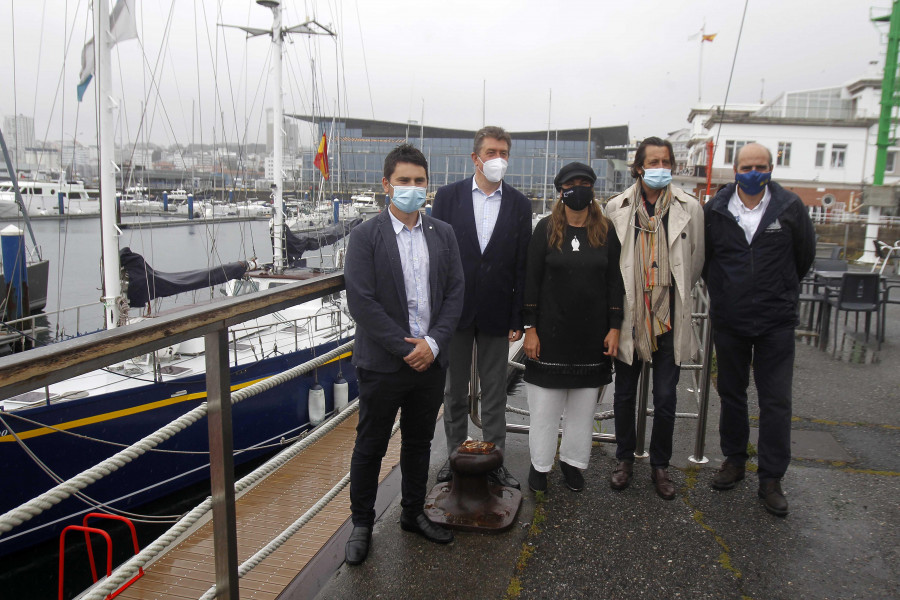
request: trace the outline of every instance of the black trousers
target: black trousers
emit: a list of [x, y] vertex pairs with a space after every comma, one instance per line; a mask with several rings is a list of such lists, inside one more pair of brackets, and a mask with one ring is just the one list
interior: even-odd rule
[[357, 437], [351, 461], [350, 495], [353, 526], [373, 527], [375, 519], [375, 503], [382, 460], [386, 453], [391, 431], [399, 408], [401, 414], [400, 419], [401, 448], [400, 463], [402, 477], [401, 490], [401, 502], [404, 512], [415, 514], [422, 512], [424, 506], [432, 440], [434, 434], [437, 414], [442, 403], [446, 371], [435, 364], [429, 369], [421, 373], [404, 364], [398, 372], [383, 373], [357, 368], [360, 398], [360, 404]]
[[759, 407], [758, 475], [760, 481], [779, 479], [784, 475], [790, 462], [791, 410], [792, 397], [791, 393], [795, 343], [793, 328], [786, 328], [759, 336], [745, 337], [717, 330], [713, 331], [718, 369], [717, 389], [721, 400], [720, 426], [720, 444], [723, 455], [733, 464], [742, 465], [748, 460], [747, 446], [749, 438], [748, 402], [747, 392], [751, 364], [758, 395]]
[[[657, 337], [657, 349], [652, 355], [652, 397], [654, 408], [654, 413], [649, 452], [650, 465], [654, 468], [668, 468], [673, 450], [673, 436], [676, 416], [677, 388], [680, 376], [680, 366], [675, 363], [674, 354], [674, 333], [670, 331]], [[635, 354], [631, 366], [616, 359], [615, 364], [614, 413], [615, 431], [617, 443], [616, 457], [618, 461], [633, 462], [637, 443], [636, 430], [636, 405], [638, 384], [643, 363]]]

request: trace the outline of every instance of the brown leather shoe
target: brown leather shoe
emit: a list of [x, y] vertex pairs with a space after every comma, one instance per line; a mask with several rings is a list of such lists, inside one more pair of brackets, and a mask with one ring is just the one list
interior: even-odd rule
[[631, 483], [633, 476], [633, 463], [628, 461], [620, 461], [617, 465], [610, 478], [610, 485], [612, 489], [619, 491], [626, 489]]
[[760, 482], [758, 493], [759, 497], [763, 500], [764, 506], [768, 512], [779, 517], [786, 517], [788, 513], [788, 505], [780, 484], [780, 480], [766, 480]]
[[665, 500], [673, 500], [676, 495], [676, 490], [674, 485], [670, 479], [667, 469], [661, 468], [653, 468], [651, 475], [651, 479], [655, 485], [656, 493]]
[[729, 490], [735, 487], [737, 482], [744, 479], [745, 475], [745, 467], [736, 465], [728, 460], [722, 463], [714, 478], [711, 485], [715, 490]]

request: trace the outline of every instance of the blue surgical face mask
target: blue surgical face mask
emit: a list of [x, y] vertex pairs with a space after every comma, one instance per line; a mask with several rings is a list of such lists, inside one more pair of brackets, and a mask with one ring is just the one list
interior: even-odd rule
[[672, 180], [671, 169], [665, 168], [652, 168], [650, 169], [645, 169], [642, 178], [645, 183], [652, 189], [660, 189], [664, 188], [670, 184]]
[[762, 172], [753, 170], [745, 173], [735, 172], [735, 180], [743, 192], [751, 196], [754, 196], [762, 192], [771, 179], [771, 171], [767, 172]]
[[391, 201], [401, 212], [408, 213], [412, 213], [418, 211], [424, 204], [426, 200], [426, 188], [414, 186], [392, 186], [394, 191]]

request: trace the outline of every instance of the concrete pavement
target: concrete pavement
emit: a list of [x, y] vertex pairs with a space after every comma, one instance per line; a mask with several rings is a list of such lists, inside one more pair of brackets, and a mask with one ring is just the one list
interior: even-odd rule
[[[709, 483], [722, 458], [718, 450], [718, 398], [713, 389], [707, 433], [707, 464], [697, 467], [687, 460], [693, 452], [696, 420], [680, 419], [676, 426], [672, 476], [680, 490], [677, 498], [669, 503], [655, 496], [646, 461], [637, 461], [633, 486], [622, 492], [611, 491], [607, 480], [615, 463], [613, 447], [596, 444], [583, 493], [571, 493], [563, 485], [557, 468], [551, 473], [549, 491], [541, 502], [528, 490], [512, 530], [496, 535], [458, 533], [452, 545], [438, 546], [399, 529], [399, 502], [396, 498], [376, 525], [372, 553], [361, 567], [342, 566], [320, 592], [318, 598], [576, 598], [805, 599], [900, 599], [900, 323], [900, 306], [888, 307], [887, 341], [878, 352], [861, 335], [839, 329], [836, 346], [825, 352], [798, 340], [794, 384], [793, 462], [783, 482], [792, 512], [783, 520], [768, 514], [757, 499], [755, 474], [727, 493], [711, 490]], [[526, 435], [508, 435], [507, 464], [525, 487], [529, 461]], [[440, 424], [432, 458], [432, 479], [446, 456]], [[685, 372], [679, 392], [679, 411], [695, 411]], [[509, 403], [525, 408], [524, 390], [512, 392]], [[601, 410], [611, 409], [611, 395], [605, 395]], [[604, 421], [604, 431], [613, 432], [612, 421]], [[755, 397], [751, 397], [751, 415], [756, 414]], [[521, 417], [509, 415], [510, 422], [524, 422]]]

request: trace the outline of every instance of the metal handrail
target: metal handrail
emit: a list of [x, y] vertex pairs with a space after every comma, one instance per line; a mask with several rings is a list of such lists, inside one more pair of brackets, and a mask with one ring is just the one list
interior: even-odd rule
[[296, 282], [252, 295], [230, 298], [214, 305], [199, 307], [131, 325], [84, 336], [0, 359], [0, 400], [56, 383], [124, 360], [203, 335], [206, 347], [207, 418], [209, 429], [210, 460], [216, 579], [223, 598], [238, 597], [238, 581], [230, 381], [227, 332], [229, 327], [308, 301], [342, 291], [344, 287], [343, 271], [300, 282]]
[[251, 295], [226, 299], [213, 305], [191, 308], [184, 311], [131, 325], [88, 335], [0, 359], [0, 399], [6, 399], [18, 394], [56, 383], [84, 373], [174, 344], [226, 329], [231, 326], [340, 291], [344, 289], [343, 271], [300, 282], [295, 282]]
[[[709, 322], [709, 298], [703, 283], [699, 282], [694, 288], [692, 295], [695, 309], [692, 313], [692, 335], [695, 335], [699, 345], [700, 363], [682, 363], [681, 370], [691, 372], [694, 379], [695, 387], [692, 391], [697, 394], [698, 413], [680, 412], [675, 413], [676, 418], [689, 418], [698, 420], [695, 436], [694, 452], [687, 460], [700, 465], [709, 461], [704, 455], [711, 375], [712, 345], [711, 326]], [[654, 415], [653, 409], [648, 407], [649, 390], [652, 367], [652, 361], [643, 363], [639, 380], [637, 404], [636, 437], [636, 458], [645, 458], [649, 455], [645, 448], [646, 428], [646, 418]], [[478, 428], [482, 428], [480, 417], [480, 382], [477, 369], [477, 348], [473, 346], [472, 365], [469, 388], [469, 414], [472, 421]], [[602, 433], [594, 431], [592, 435], [592, 441], [616, 443], [615, 434]], [[506, 432], [517, 433], [528, 433], [530, 425], [512, 424], [507, 423]], [[607, 420], [613, 418], [613, 411], [605, 411], [594, 415], [595, 420]], [[528, 410], [517, 409], [507, 405], [507, 411], [529, 417]], [[514, 369], [524, 371], [525, 365], [511, 360], [507, 364]], [[605, 387], [601, 387], [599, 398], [603, 393]]]

